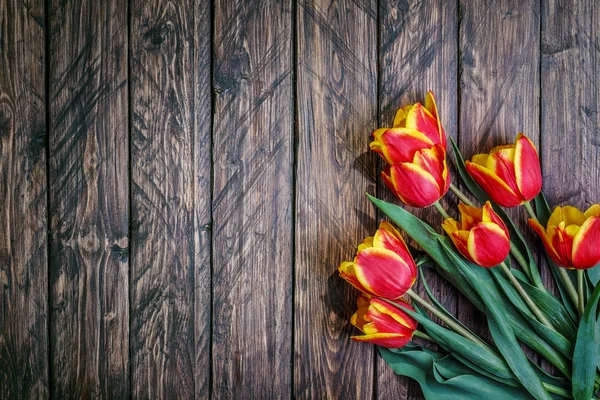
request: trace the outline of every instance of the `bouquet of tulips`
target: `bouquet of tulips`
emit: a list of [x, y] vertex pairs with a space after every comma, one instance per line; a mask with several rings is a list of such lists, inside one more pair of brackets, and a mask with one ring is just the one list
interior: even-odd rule
[[[536, 148], [524, 134], [518, 134], [515, 143], [492, 148], [489, 154], [476, 154], [466, 163], [454, 141], [450, 144], [457, 170], [468, 195], [451, 182], [447, 157], [447, 142], [433, 94], [428, 92], [424, 106], [418, 103], [398, 109], [392, 128], [376, 129], [370, 147], [387, 162], [382, 174], [384, 182], [401, 202], [414, 207], [435, 206], [445, 219], [440, 230], [430, 226], [400, 206], [369, 196], [370, 200], [394, 223], [382, 222], [374, 235], [363, 240], [353, 261], [344, 262], [337, 268], [342, 278], [359, 290], [358, 307], [350, 322], [363, 333], [352, 339], [377, 344], [381, 355], [397, 374], [416, 379], [427, 399], [548, 399], [572, 398], [578, 400], [594, 399], [600, 387], [600, 325], [598, 319], [600, 286], [600, 205], [596, 203], [583, 212], [572, 206], [557, 207], [551, 212], [543, 194], [541, 170]], [[435, 270], [486, 316], [491, 338], [487, 340], [477, 336], [435, 298], [422, 272], [425, 267]], [[556, 282], [555, 296], [543, 283], [535, 252], [531, 251], [522, 234], [503, 209], [523, 205], [529, 215], [528, 224], [541, 239], [548, 257], [545, 264]], [[459, 200], [460, 222], [451, 218], [438, 202], [450, 189]], [[539, 354], [551, 367], [547, 371], [528, 359], [521, 344]], [[419, 277], [429, 299], [424, 299], [411, 289]], [[418, 245], [419, 250], [408, 248], [401, 234], [401, 230]], [[424, 345], [412, 343], [414, 337], [421, 338]]]

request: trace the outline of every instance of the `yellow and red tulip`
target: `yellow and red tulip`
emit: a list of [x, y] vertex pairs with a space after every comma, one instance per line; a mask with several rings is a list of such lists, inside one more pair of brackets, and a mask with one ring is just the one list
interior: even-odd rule
[[450, 177], [446, 160], [446, 152], [444, 148], [438, 144], [430, 148], [424, 148], [415, 152], [410, 162], [402, 162], [387, 166], [382, 172], [383, 179], [386, 184], [401, 201], [408, 205], [416, 207], [427, 207], [438, 201], [448, 190], [450, 186]]
[[[413, 333], [417, 327], [417, 322], [402, 309], [380, 299], [367, 296], [363, 294], [357, 299], [358, 307], [358, 311], [351, 317], [351, 323], [356, 327], [362, 331], [364, 335], [356, 336], [352, 336], [352, 339], [363, 342], [368, 342], [389, 348], [400, 348], [406, 345], [412, 338]], [[413, 311], [415, 310], [401, 299], [396, 302], [403, 307]]]
[[534, 145], [527, 137], [519, 133], [514, 145], [507, 145], [494, 147], [489, 154], [478, 154], [472, 157], [471, 161], [467, 161], [466, 165], [468, 173], [486, 192], [497, 204], [506, 207], [514, 207], [532, 199], [539, 193], [542, 187], [542, 181], [541, 170], [538, 155]]
[[489, 201], [482, 208], [472, 207], [463, 204], [459, 204], [459, 209], [461, 216], [461, 223], [449, 217], [444, 221], [443, 227], [461, 254], [470, 261], [478, 265], [485, 267], [492, 267], [497, 265], [506, 259], [510, 250], [510, 237], [506, 226], [502, 220], [494, 211]]
[[379, 154], [389, 164], [393, 164], [412, 161], [415, 153], [420, 149], [429, 148], [436, 144], [440, 145], [446, 150], [446, 137], [440, 121], [433, 93], [430, 90], [427, 94], [425, 106], [418, 102], [399, 109], [394, 120], [393, 128], [380, 128], [373, 133], [374, 141], [370, 143], [370, 148]]
[[343, 262], [338, 268], [340, 276], [362, 292], [368, 294], [393, 300], [401, 297], [410, 289], [416, 280], [417, 270], [413, 259], [400, 233], [390, 224], [386, 222], [381, 222], [380, 226], [373, 237], [367, 237], [359, 247], [353, 262]]
[[570, 206], [558, 207], [554, 210], [545, 229], [536, 219], [529, 219], [529, 224], [541, 238], [545, 248], [552, 260], [560, 266], [572, 269], [588, 269], [600, 263], [600, 204], [595, 204], [583, 213], [575, 207]]

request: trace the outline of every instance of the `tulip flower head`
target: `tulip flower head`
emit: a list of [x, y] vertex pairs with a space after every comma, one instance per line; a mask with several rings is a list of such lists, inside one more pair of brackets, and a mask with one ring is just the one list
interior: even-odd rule
[[532, 142], [520, 132], [514, 145], [507, 145], [494, 147], [489, 154], [478, 154], [472, 157], [471, 161], [466, 161], [466, 167], [469, 174], [485, 191], [496, 203], [504, 207], [514, 207], [532, 199], [541, 191], [542, 185], [541, 169], [537, 152]]
[[502, 220], [494, 211], [489, 201], [482, 208], [472, 207], [463, 204], [459, 204], [459, 210], [461, 214], [461, 222], [458, 222], [451, 218], [446, 219], [443, 224], [444, 229], [460, 253], [471, 262], [484, 267], [493, 267], [499, 264], [506, 259], [510, 250], [510, 237], [506, 226]]
[[399, 232], [390, 224], [386, 222], [381, 222], [380, 226], [373, 237], [367, 237], [359, 247], [353, 262], [343, 262], [338, 268], [340, 276], [362, 292], [368, 294], [393, 300], [401, 297], [411, 288], [416, 279], [417, 269], [413, 259], [406, 245]]
[[[412, 338], [413, 333], [417, 327], [417, 322], [402, 309], [380, 299], [367, 296], [361, 294], [357, 301], [358, 305], [358, 311], [351, 317], [351, 323], [356, 327], [362, 331], [365, 335], [355, 336], [351, 338], [357, 341], [370, 342], [388, 348], [400, 348], [406, 345]], [[396, 302], [404, 308], [414, 311], [415, 310], [401, 299]]]
[[411, 161], [388, 165], [382, 172], [382, 177], [385, 183], [400, 200], [409, 206], [420, 207], [426, 207], [432, 205], [445, 195], [450, 186], [450, 177], [446, 160], [446, 152], [442, 146], [437, 144], [432, 147], [419, 150], [415, 152]]
[[600, 204], [595, 204], [584, 213], [572, 206], [556, 207], [548, 221], [545, 229], [536, 219], [529, 219], [529, 224], [540, 237], [549, 256], [558, 265], [572, 269], [588, 269], [600, 263]]
[[382, 156], [385, 161], [391, 165], [404, 162], [412, 162], [416, 151], [425, 148], [430, 148], [437, 144], [445, 150], [447, 142], [443, 128], [440, 121], [433, 93], [430, 90], [427, 94], [425, 106], [418, 102], [399, 109], [394, 120], [393, 128], [380, 128], [373, 133], [374, 141], [370, 144], [370, 148]]

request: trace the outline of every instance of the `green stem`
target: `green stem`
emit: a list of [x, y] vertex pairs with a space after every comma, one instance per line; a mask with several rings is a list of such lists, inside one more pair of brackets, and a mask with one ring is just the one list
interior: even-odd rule
[[553, 385], [545, 382], [542, 382], [542, 384], [546, 390], [550, 393], [553, 393], [569, 399], [572, 399], [572, 394], [566, 390], [562, 388]]
[[509, 267], [503, 262], [500, 265], [504, 272], [507, 277], [529, 307], [534, 314], [539, 320], [541, 322], [549, 328], [555, 330], [554, 326], [551, 323], [528, 295], [514, 275], [512, 273]]
[[433, 306], [411, 289], [409, 289], [407, 293], [410, 297], [425, 308], [434, 315], [436, 316], [445, 323], [453, 330], [457, 333], [477, 344], [487, 349], [491, 350], [488, 344], [487, 344], [464, 328], [448, 317]]
[[512, 242], [510, 244], [510, 251], [513, 256], [521, 267], [521, 268], [531, 282], [534, 282], [533, 277], [532, 277], [529, 269], [529, 265], [526, 260], [524, 256], [522, 254]]
[[579, 302], [577, 290], [575, 288], [565, 268], [559, 267], [557, 267], [559, 273], [564, 283], [568, 293], [576, 307], [579, 309]]
[[531, 218], [537, 221], [538, 221], [538, 219], [529, 201], [523, 203], [524, 206]]
[[468, 206], [475, 207], [475, 203], [472, 202], [458, 187], [451, 183], [450, 186], [450, 190], [456, 195], [458, 199]]
[[446, 219], [450, 218], [450, 217], [446, 211], [443, 208], [440, 204], [439, 201], [438, 201], [433, 204], [439, 213]]
[[414, 336], [421, 338], [433, 343], [436, 343], [434, 339], [432, 337], [425, 333], [418, 330], [415, 330], [413, 333]]
[[578, 293], [578, 308], [580, 317], [582, 316], [585, 308], [584, 291], [584, 271], [582, 270], [577, 270]]

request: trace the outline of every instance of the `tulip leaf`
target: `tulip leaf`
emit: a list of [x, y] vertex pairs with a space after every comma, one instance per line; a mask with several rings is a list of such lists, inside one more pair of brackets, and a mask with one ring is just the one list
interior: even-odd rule
[[466, 163], [457, 145], [451, 137], [450, 139], [455, 157], [457, 169], [462, 180], [465, 185], [469, 190], [481, 204], [490, 201], [494, 210], [502, 219], [506, 224], [512, 242], [520, 253], [526, 258], [528, 268], [524, 271], [535, 285], [543, 285], [536, 260], [523, 236], [515, 224], [505, 211], [493, 201], [477, 183], [471, 178], [466, 169]]
[[592, 295], [584, 310], [577, 333], [577, 338], [573, 358], [578, 361], [573, 364], [573, 369], [572, 384], [573, 396], [575, 400], [590, 400], [594, 391], [594, 386], [597, 366], [598, 348], [598, 325], [597, 314], [598, 302], [600, 298], [600, 286], [597, 286]]
[[508, 322], [504, 316], [502, 304], [497, 302], [488, 288], [484, 285], [480, 285], [476, 276], [461, 260], [454, 252], [451, 248], [443, 247], [449, 258], [453, 259], [454, 263], [460, 267], [465, 275], [468, 277], [474, 290], [478, 292], [486, 307], [490, 332], [498, 349], [517, 378], [526, 389], [537, 399], [551, 399], [551, 397], [543, 386], [541, 381], [529, 362], [522, 350]]
[[491, 398], [495, 400], [513, 400], [517, 398], [525, 398], [529, 395], [523, 387], [512, 387], [484, 376], [463, 365], [451, 355], [439, 353], [417, 346], [407, 345], [404, 349], [392, 350], [380, 347], [379, 351], [384, 360], [389, 364], [396, 374], [409, 377], [418, 382], [426, 399], [469, 400], [478, 400], [484, 398]]
[[[423, 250], [431, 256], [440, 275], [460, 291], [475, 307], [485, 313], [486, 309], [479, 295], [471, 286], [468, 280], [461, 271], [448, 257], [442, 247], [443, 242], [449, 249], [453, 246], [449, 239], [436, 233], [430, 226], [396, 204], [391, 204], [368, 195], [371, 201], [401, 229], [420, 245]], [[487, 286], [497, 302], [503, 305], [505, 313], [510, 322], [511, 327], [519, 339], [525, 344], [541, 355], [564, 374], [570, 376], [570, 367], [566, 358], [539, 336], [527, 321], [497, 289], [494, 281], [487, 269], [473, 265], [463, 259], [465, 265], [475, 273], [481, 284]]]

